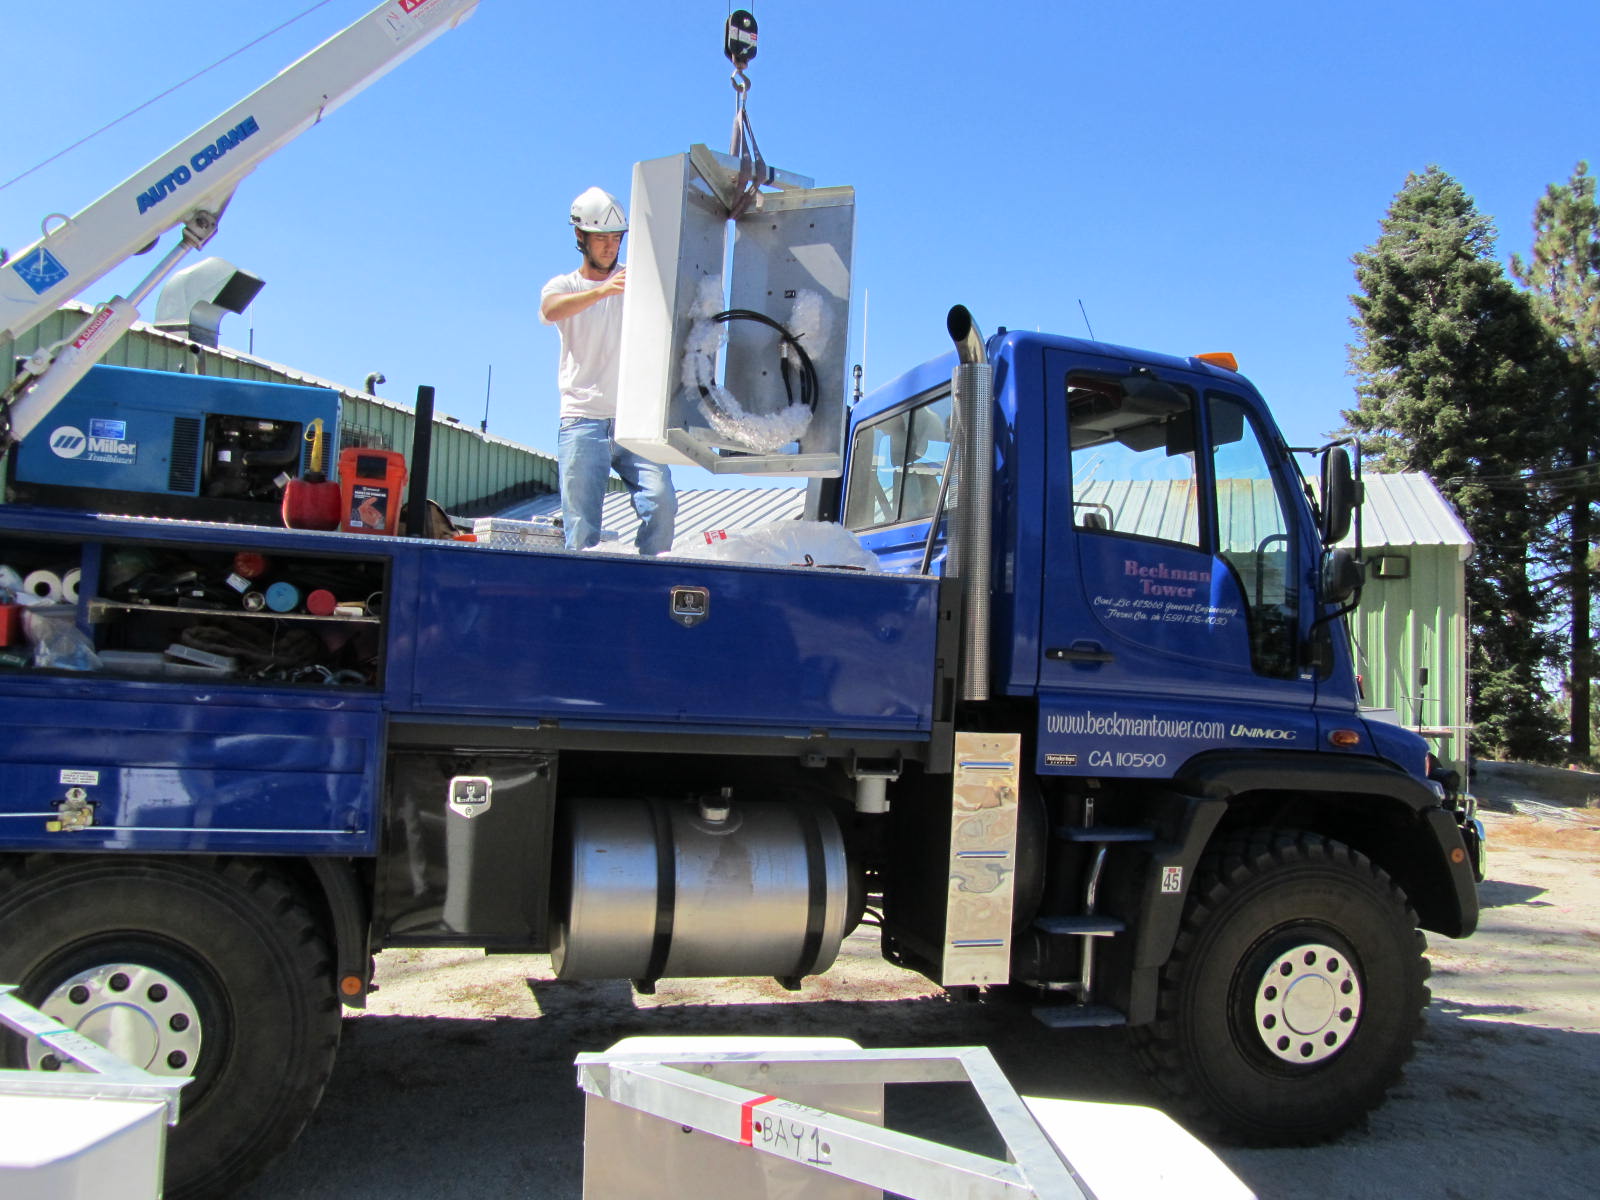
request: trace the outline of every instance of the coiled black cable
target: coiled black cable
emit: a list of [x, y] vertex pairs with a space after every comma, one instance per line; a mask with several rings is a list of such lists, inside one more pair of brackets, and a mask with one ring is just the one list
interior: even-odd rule
[[[819, 391], [816, 372], [812, 361], [801, 343], [800, 338], [779, 322], [755, 310], [743, 309], [730, 309], [712, 315], [711, 320], [723, 324], [736, 320], [746, 320], [767, 326], [779, 334], [782, 345], [792, 349], [799, 364], [799, 402], [815, 414]], [[790, 406], [796, 404], [795, 369], [788, 356], [780, 352], [780, 375], [784, 384], [787, 401]], [[719, 404], [714, 394], [703, 384], [698, 387], [702, 398], [723, 420], [735, 421], [738, 417], [725, 411]]]

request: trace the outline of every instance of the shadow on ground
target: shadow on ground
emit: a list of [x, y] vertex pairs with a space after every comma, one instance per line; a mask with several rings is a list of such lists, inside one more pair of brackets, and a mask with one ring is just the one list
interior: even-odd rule
[[[605, 1049], [624, 1036], [702, 1034], [848, 1037], [869, 1048], [987, 1044], [1020, 1093], [1150, 1105], [1157, 1099], [1117, 1031], [1049, 1032], [1010, 1002], [967, 1004], [940, 997], [877, 1002], [695, 1004], [630, 1010], [625, 986], [535, 982], [544, 1016], [530, 1019], [457, 1019], [381, 1016], [347, 1021], [345, 1043], [322, 1107], [295, 1148], [244, 1195], [250, 1200], [299, 1200], [338, 1194], [344, 1200], [408, 1197], [477, 1198], [484, 1195], [579, 1200], [584, 1109], [572, 1061], [577, 1052]], [[1516, 1025], [1517, 1006], [1435, 1002], [1417, 1057], [1386, 1105], [1362, 1128], [1325, 1147], [1258, 1151], [1218, 1146], [1222, 1158], [1263, 1197], [1401, 1197], [1482, 1200], [1525, 1195], [1534, 1178], [1542, 1196], [1589, 1195], [1587, 1182], [1600, 1174], [1600, 1156], [1590, 1135], [1600, 1098], [1600, 1036]], [[891, 1088], [888, 1100], [889, 1125], [982, 1153], [999, 1151], [975, 1097], [960, 1084]]]

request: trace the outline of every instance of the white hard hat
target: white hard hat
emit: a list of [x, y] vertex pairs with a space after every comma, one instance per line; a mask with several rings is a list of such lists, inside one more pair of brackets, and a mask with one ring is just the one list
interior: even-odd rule
[[620, 202], [612, 195], [597, 187], [591, 187], [578, 196], [572, 203], [570, 214], [571, 223], [580, 231], [596, 233], [625, 233], [628, 228], [626, 215]]

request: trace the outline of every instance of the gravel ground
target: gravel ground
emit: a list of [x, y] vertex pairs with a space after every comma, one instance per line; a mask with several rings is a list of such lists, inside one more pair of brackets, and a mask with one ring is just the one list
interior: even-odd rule
[[[583, 1108], [572, 1057], [631, 1035], [716, 1034], [849, 1037], [868, 1047], [987, 1044], [1020, 1093], [1149, 1104], [1157, 1101], [1116, 1030], [1052, 1033], [1010, 1005], [954, 1003], [919, 977], [881, 963], [873, 934], [857, 933], [834, 970], [793, 996], [771, 981], [664, 982], [655, 996], [637, 996], [624, 984], [560, 983], [543, 956], [486, 957], [476, 952], [392, 951], [381, 955], [373, 1007], [346, 1021], [341, 1057], [320, 1109], [296, 1146], [243, 1195], [249, 1200], [529, 1197], [574, 1200], [581, 1196]], [[1593, 1196], [1600, 1173], [1600, 961], [1600, 776], [1482, 763], [1475, 784], [1491, 839], [1480, 932], [1462, 943], [1432, 938], [1433, 992], [1428, 1031], [1403, 1082], [1365, 1127], [1326, 1147], [1265, 1151], [1215, 1147], [1231, 1168], [1262, 1197], [1486, 1200]], [[889, 1089], [889, 1119], [958, 1141], [971, 1136], [974, 1101], [957, 1085]]]

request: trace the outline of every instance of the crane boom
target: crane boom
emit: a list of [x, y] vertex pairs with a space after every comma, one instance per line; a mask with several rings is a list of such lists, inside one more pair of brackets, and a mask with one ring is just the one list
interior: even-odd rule
[[259, 164], [344, 102], [473, 13], [479, 0], [386, 0], [132, 175], [72, 218], [57, 213], [45, 218], [42, 238], [0, 267], [0, 346], [5, 346], [130, 257], [145, 250], [173, 228], [183, 227], [182, 238], [129, 298], [117, 297], [99, 306], [70, 337], [29, 357], [8, 391], [10, 440], [21, 440], [138, 316], [137, 306], [188, 251], [207, 242], [238, 183]]

